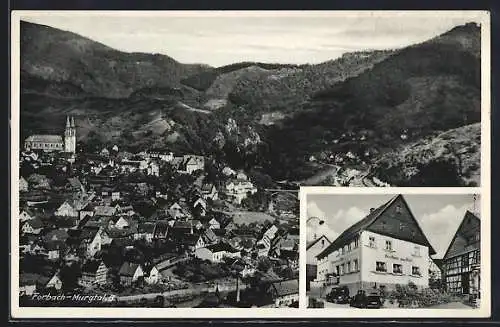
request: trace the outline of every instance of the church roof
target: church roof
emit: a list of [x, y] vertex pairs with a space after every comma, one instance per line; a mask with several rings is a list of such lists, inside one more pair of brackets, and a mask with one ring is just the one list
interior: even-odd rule
[[63, 143], [63, 139], [62, 136], [58, 135], [31, 135], [24, 141], [27, 142], [32, 142], [51, 143]]

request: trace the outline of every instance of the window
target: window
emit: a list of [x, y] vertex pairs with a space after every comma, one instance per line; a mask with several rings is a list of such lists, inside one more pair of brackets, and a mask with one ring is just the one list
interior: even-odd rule
[[350, 251], [352, 250], [352, 244], [350, 243], [349, 242], [347, 250]]
[[420, 269], [418, 266], [412, 266], [412, 275], [419, 276], [421, 276]]
[[414, 249], [414, 256], [420, 256], [420, 248], [419, 246], [415, 246]]
[[341, 249], [341, 254], [344, 255], [345, 253], [345, 249], [343, 246]]
[[343, 275], [344, 273], [344, 264], [340, 265], [339, 275]]
[[340, 266], [338, 265], [337, 264], [336, 269], [335, 271], [337, 276], [341, 275], [340, 274]]
[[401, 205], [397, 205], [396, 208], [396, 213], [398, 213], [398, 214], [402, 212], [402, 208]]
[[384, 262], [377, 261], [376, 264], [376, 271], [379, 272], [386, 272], [387, 270], [386, 263]]
[[325, 244], [325, 240], [323, 238], [321, 241], [321, 245], [323, 248]]
[[359, 272], [359, 268], [358, 259], [354, 259], [353, 264], [353, 270], [357, 272], [358, 270]]
[[369, 239], [369, 247], [374, 248], [376, 247], [375, 238], [376, 237], [370, 236]]
[[345, 254], [348, 250], [348, 246], [346, 244], [344, 247], [344, 252]]
[[354, 240], [354, 248], [358, 248], [359, 246], [359, 239], [357, 236]]
[[393, 273], [396, 274], [402, 274], [402, 265], [400, 264], [393, 264]]
[[388, 251], [392, 251], [392, 241], [390, 240], [386, 240], [385, 243], [385, 250]]
[[347, 262], [346, 267], [346, 273], [350, 273], [351, 271], [351, 262]]

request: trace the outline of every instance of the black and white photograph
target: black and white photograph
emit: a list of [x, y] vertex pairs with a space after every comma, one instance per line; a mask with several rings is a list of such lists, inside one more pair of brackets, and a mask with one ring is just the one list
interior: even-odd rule
[[478, 309], [481, 304], [481, 227], [480, 196], [476, 194], [360, 194], [353, 195], [328, 194], [309, 194], [307, 200], [307, 291], [310, 308], [395, 309]]
[[[90, 306], [97, 318], [114, 311], [120, 317], [137, 314], [136, 308], [149, 308], [157, 315], [180, 316], [189, 308], [198, 308], [208, 316], [243, 316], [258, 312], [271, 316], [286, 312], [290, 317], [307, 315], [306, 307], [312, 302], [329, 306], [322, 276], [308, 264], [307, 275], [301, 268], [301, 246], [312, 241], [301, 225], [299, 196], [303, 187], [361, 188], [428, 187], [480, 188], [486, 186], [489, 139], [489, 107], [485, 106], [489, 69], [489, 13], [478, 11], [239, 11], [14, 11], [12, 15], [12, 151], [12, 216], [12, 305], [17, 315], [86, 315]], [[334, 235], [321, 234], [316, 245], [335, 241]], [[434, 251], [430, 244], [421, 244], [426, 254]], [[479, 303], [479, 295], [464, 305]], [[314, 289], [322, 294], [306, 297]], [[467, 281], [472, 293], [474, 278]], [[421, 273], [427, 276], [427, 267], [421, 266]]]

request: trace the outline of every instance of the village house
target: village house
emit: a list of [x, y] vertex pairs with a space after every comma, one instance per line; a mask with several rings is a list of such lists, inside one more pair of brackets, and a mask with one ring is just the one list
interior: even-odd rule
[[142, 222], [144, 223], [139, 223], [138, 226], [136, 233], [134, 235], [134, 239], [137, 240], [142, 239], [146, 241], [147, 242], [152, 242], [153, 240], [153, 236], [155, 227], [155, 223], [151, 222]]
[[166, 239], [169, 233], [170, 226], [169, 225], [167, 221], [157, 221], [155, 224], [155, 226], [153, 232], [153, 240], [156, 239]]
[[82, 274], [79, 280], [79, 284], [86, 287], [90, 287], [96, 285], [103, 285], [107, 284], [108, 273], [109, 269], [104, 263], [103, 261], [97, 260], [93, 260], [87, 262], [82, 266], [81, 271]]
[[37, 285], [39, 282], [41, 276], [31, 273], [23, 273], [19, 275], [19, 295], [22, 296], [31, 296], [35, 293], [37, 289]]
[[120, 268], [118, 273], [119, 275], [121, 284], [125, 286], [129, 286], [138, 281], [139, 279], [144, 277], [144, 272], [140, 264], [128, 262], [124, 262]]
[[94, 216], [110, 217], [115, 215], [117, 210], [116, 211], [116, 207], [108, 206], [95, 206], [94, 211]]
[[218, 199], [218, 193], [217, 189], [213, 184], [209, 183], [210, 184], [204, 184], [201, 189], [202, 197], [206, 200], [210, 199], [214, 201]]
[[225, 186], [225, 193], [228, 199], [232, 200], [235, 204], [241, 204], [243, 199], [247, 198], [248, 194], [254, 194], [257, 192], [257, 188], [253, 184], [251, 181], [243, 180], [232, 180], [227, 182]]
[[54, 215], [60, 217], [78, 217], [79, 215], [78, 211], [67, 201], [65, 201], [65, 202], [61, 204], [55, 212]]
[[279, 281], [271, 283], [266, 292], [273, 301], [275, 307], [285, 307], [289, 306], [294, 303], [299, 301], [299, 281], [300, 280], [296, 279], [289, 280]]
[[160, 176], [160, 168], [158, 164], [156, 162], [152, 161], [148, 164], [146, 172], [148, 176], [149, 175], [150, 175], [158, 177]]
[[80, 210], [79, 215], [80, 220], [81, 220], [87, 216], [91, 217], [95, 216], [94, 215], [95, 206], [91, 203], [89, 203], [86, 205]]
[[43, 228], [43, 224], [41, 220], [39, 218], [35, 217], [35, 218], [28, 220], [23, 223], [22, 224], [21, 230], [23, 234], [30, 234], [39, 235], [41, 232]]
[[21, 223], [34, 218], [34, 214], [28, 209], [22, 209], [19, 215], [19, 219]]
[[19, 182], [19, 191], [22, 192], [27, 192], [29, 189], [29, 185], [25, 178], [21, 176]]
[[47, 288], [53, 288], [57, 290], [59, 290], [62, 288], [63, 284], [60, 278], [59, 272], [57, 271], [49, 280], [45, 286]]
[[94, 257], [97, 252], [101, 251], [103, 245], [105, 245], [111, 243], [111, 239], [107, 233], [102, 229], [98, 230], [90, 233], [88, 238], [84, 239], [84, 243], [86, 254], [86, 256], [90, 258]]
[[111, 218], [108, 223], [108, 228], [113, 229], [113, 228], [120, 229], [124, 229], [130, 227], [130, 224], [128, 220], [124, 217], [120, 216], [121, 217], [111, 217]]
[[196, 171], [203, 170], [205, 165], [205, 161], [203, 156], [191, 155], [185, 155], [184, 154], [182, 163], [179, 170], [180, 173], [184, 173], [191, 174]]
[[62, 253], [61, 252], [66, 248], [64, 242], [58, 241], [48, 241], [50, 242], [46, 242], [45, 246], [46, 256], [47, 254], [47, 259], [52, 261], [59, 260], [59, 257], [60, 259]]
[[460, 225], [452, 239], [443, 258], [443, 272], [446, 289], [449, 293], [472, 295], [479, 299], [480, 291], [480, 242], [481, 232], [480, 234], [481, 223], [480, 218], [470, 211], [467, 211], [464, 216]]
[[220, 223], [216, 220], [218, 219], [212, 218], [208, 223], [208, 229], [209, 229], [213, 230], [220, 229]]
[[317, 276], [315, 281], [311, 283], [311, 287], [317, 287], [318, 282], [325, 285], [324, 295], [331, 288], [335, 286], [345, 286], [349, 288], [351, 294], [355, 294], [359, 290], [374, 289], [382, 287], [390, 291], [398, 284], [406, 284], [411, 281], [419, 288], [425, 288], [429, 286], [428, 270], [428, 256], [436, 253], [430, 244], [402, 195], [398, 195], [377, 208], [372, 209], [366, 217], [347, 229], [317, 256]]
[[161, 277], [161, 275], [157, 267], [152, 265], [153, 266], [146, 267], [144, 270], [144, 279], [147, 284], [151, 285], [156, 284], [160, 281]]
[[240, 257], [240, 252], [232, 247], [226, 243], [218, 243], [216, 244], [208, 245], [208, 246], [196, 249], [195, 252], [195, 256], [203, 260], [208, 260], [212, 262], [221, 262], [224, 257]]

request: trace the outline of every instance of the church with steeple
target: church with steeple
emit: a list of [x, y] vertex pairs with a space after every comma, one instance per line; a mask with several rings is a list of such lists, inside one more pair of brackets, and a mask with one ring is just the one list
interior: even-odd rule
[[26, 150], [40, 150], [48, 152], [53, 151], [60, 151], [68, 153], [76, 153], [76, 128], [74, 118], [68, 116], [66, 120], [66, 126], [64, 136], [58, 135], [45, 135], [41, 134], [33, 135], [29, 136], [25, 141], [24, 146]]

